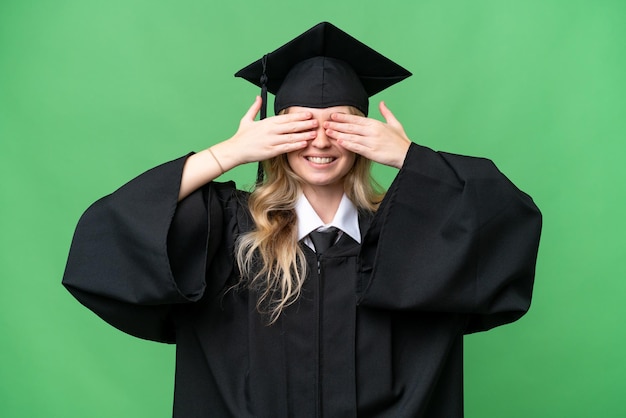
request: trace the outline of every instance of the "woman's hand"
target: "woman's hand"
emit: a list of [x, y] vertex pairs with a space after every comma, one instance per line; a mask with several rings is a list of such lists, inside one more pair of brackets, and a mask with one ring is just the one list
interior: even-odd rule
[[237, 165], [265, 160], [286, 153], [298, 150], [307, 146], [308, 142], [316, 137], [317, 133], [318, 123], [310, 112], [297, 112], [270, 117], [259, 121], [254, 120], [259, 111], [262, 103], [258, 96], [253, 104], [241, 120], [237, 132], [230, 139], [212, 147], [213, 151], [223, 164], [225, 171]]
[[235, 167], [245, 163], [261, 161], [286, 153], [307, 147], [308, 142], [317, 136], [318, 122], [310, 112], [296, 112], [272, 117], [258, 121], [254, 120], [262, 105], [261, 97], [257, 97], [255, 101], [241, 120], [238, 130], [231, 138], [190, 156], [184, 166], [179, 194], [180, 201], [195, 190]]
[[332, 113], [330, 121], [325, 122], [323, 127], [326, 131], [326, 135], [336, 140], [338, 144], [348, 150], [361, 155], [373, 161], [397, 168], [401, 168], [411, 143], [400, 123], [386, 106], [384, 102], [380, 102], [379, 109], [387, 123], [359, 116], [340, 113]]

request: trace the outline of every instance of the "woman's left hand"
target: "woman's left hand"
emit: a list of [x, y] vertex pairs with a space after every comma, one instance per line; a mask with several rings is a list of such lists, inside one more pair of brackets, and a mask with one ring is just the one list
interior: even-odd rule
[[323, 122], [327, 136], [336, 140], [339, 145], [348, 150], [361, 155], [373, 161], [397, 168], [401, 168], [411, 143], [400, 123], [386, 106], [384, 102], [380, 102], [379, 107], [381, 114], [385, 119], [386, 123], [373, 119], [342, 113], [332, 113], [330, 121]]

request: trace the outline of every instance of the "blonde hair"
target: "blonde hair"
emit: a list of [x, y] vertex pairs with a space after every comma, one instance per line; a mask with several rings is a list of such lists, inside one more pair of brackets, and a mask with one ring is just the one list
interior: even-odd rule
[[[301, 186], [303, 180], [293, 172], [287, 160], [287, 155], [283, 154], [263, 162], [263, 167], [266, 174], [265, 181], [250, 194], [248, 205], [255, 227], [252, 231], [242, 234], [236, 244], [236, 260], [241, 274], [240, 285], [258, 293], [257, 309], [260, 313], [269, 315], [269, 324], [274, 323], [286, 307], [295, 302], [299, 297], [307, 272], [307, 266], [304, 253], [298, 243], [295, 205], [302, 191]], [[355, 163], [344, 179], [344, 190], [347, 196], [359, 210], [376, 211], [384, 195], [381, 188], [371, 176], [371, 161], [357, 154]], [[350, 108], [356, 114], [360, 114], [359, 110]]]

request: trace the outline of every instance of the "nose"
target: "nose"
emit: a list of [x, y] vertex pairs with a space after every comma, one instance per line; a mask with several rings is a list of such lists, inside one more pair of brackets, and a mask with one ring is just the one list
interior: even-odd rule
[[313, 141], [311, 143], [312, 146], [316, 148], [322, 149], [327, 148], [331, 146], [331, 142], [329, 137], [326, 135], [325, 130], [322, 125], [321, 123], [320, 126], [317, 131], [317, 135]]

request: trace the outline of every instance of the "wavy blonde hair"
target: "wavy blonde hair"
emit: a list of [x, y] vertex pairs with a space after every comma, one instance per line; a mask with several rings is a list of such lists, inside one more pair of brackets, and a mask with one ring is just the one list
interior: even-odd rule
[[[264, 182], [251, 193], [248, 204], [255, 227], [252, 231], [242, 234], [236, 244], [236, 259], [241, 275], [239, 286], [244, 286], [258, 293], [257, 309], [260, 313], [269, 315], [269, 324], [274, 323], [286, 307], [295, 302], [300, 295], [307, 272], [307, 265], [304, 253], [298, 243], [295, 205], [302, 191], [301, 185], [303, 181], [290, 167], [287, 160], [287, 155], [283, 154], [263, 162], [263, 167], [266, 175]], [[356, 154], [355, 164], [343, 179], [344, 189], [347, 196], [359, 210], [376, 211], [384, 195], [382, 189], [371, 176], [371, 160]], [[352, 113], [362, 115], [356, 108], [350, 108]]]

